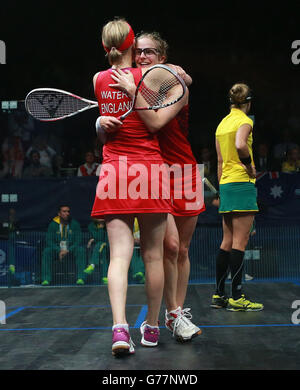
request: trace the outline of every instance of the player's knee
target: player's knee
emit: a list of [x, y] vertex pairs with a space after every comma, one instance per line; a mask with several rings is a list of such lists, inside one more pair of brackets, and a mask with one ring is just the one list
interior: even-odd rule
[[179, 263], [183, 263], [187, 261], [189, 261], [189, 255], [188, 257], [189, 252], [189, 248], [185, 244], [181, 244], [183, 245], [180, 245], [179, 250], [178, 261]]
[[157, 262], [161, 262], [163, 259], [163, 254], [159, 251], [154, 251], [148, 250], [150, 251], [144, 251], [143, 254], [143, 259], [145, 264]]
[[232, 248], [233, 242], [233, 240], [231, 239], [225, 239], [223, 238], [221, 245], [221, 249], [223, 249], [225, 251], [230, 252]]
[[178, 240], [174, 237], [175, 238], [171, 237], [164, 241], [164, 258], [169, 261], [176, 262], [177, 262], [177, 260], [179, 252], [179, 244]]

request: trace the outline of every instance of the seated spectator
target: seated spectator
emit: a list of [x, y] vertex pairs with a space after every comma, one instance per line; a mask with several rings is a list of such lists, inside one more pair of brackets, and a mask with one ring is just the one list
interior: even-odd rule
[[265, 143], [260, 143], [254, 152], [254, 161], [257, 173], [258, 172], [269, 171], [276, 170], [280, 170], [273, 167], [272, 166], [272, 159], [269, 150], [269, 146]]
[[282, 164], [282, 172], [291, 173], [297, 172], [300, 171], [300, 155], [298, 146], [288, 150], [286, 161], [285, 160]]
[[29, 158], [31, 151], [34, 150], [38, 151], [40, 155], [40, 162], [43, 166], [47, 166], [48, 168], [52, 169], [52, 165], [54, 156], [56, 155], [56, 151], [54, 150], [49, 146], [48, 146], [45, 138], [41, 136], [38, 136], [34, 141], [32, 146], [28, 149], [26, 153], [26, 157]]
[[294, 148], [298, 146], [294, 140], [293, 139], [292, 133], [290, 130], [286, 129], [283, 133], [283, 138], [282, 142], [275, 145], [273, 151], [273, 156], [275, 159], [283, 161], [286, 158], [288, 150]]
[[77, 174], [79, 176], [95, 176], [99, 165], [96, 161], [95, 163], [95, 156], [93, 152], [92, 151], [88, 151], [85, 155], [85, 163], [79, 166]]
[[29, 165], [25, 168], [23, 173], [23, 177], [27, 178], [31, 178], [48, 177], [53, 175], [53, 173], [52, 169], [47, 166], [43, 166], [40, 161], [40, 154], [38, 151], [32, 150], [29, 157], [30, 159]]
[[0, 175], [2, 177], [10, 177], [21, 178], [24, 162], [24, 151], [22, 142], [20, 137], [15, 135], [11, 136], [8, 136], [4, 141], [2, 145], [2, 160], [3, 169]]
[[86, 266], [86, 255], [85, 248], [81, 245], [82, 235], [80, 226], [78, 222], [70, 216], [70, 207], [66, 205], [59, 206], [58, 215], [49, 223], [46, 240], [46, 247], [43, 251], [42, 256], [42, 286], [47, 286], [51, 283], [52, 277], [52, 273], [51, 266], [54, 261], [66, 261], [65, 259], [69, 256], [74, 256], [75, 258], [77, 269], [77, 279], [76, 284], [81, 285], [85, 284], [84, 279], [84, 270]]
[[98, 138], [97, 136], [94, 140], [93, 145], [93, 149], [92, 147], [95, 157], [95, 161], [100, 164], [101, 162], [102, 164], [103, 156], [103, 145]]
[[62, 176], [61, 169], [62, 171], [63, 161], [63, 157], [60, 155], [58, 154], [54, 156], [53, 161], [53, 168], [54, 176], [56, 177], [60, 177]]
[[18, 109], [11, 113], [8, 117], [8, 126], [10, 133], [20, 137], [25, 150], [29, 147], [31, 143], [32, 137], [35, 131], [35, 123], [32, 116], [25, 111], [20, 109]]
[[8, 266], [9, 266], [8, 270], [11, 275], [15, 275], [15, 264], [16, 238], [19, 233], [20, 227], [19, 222], [17, 218], [16, 210], [14, 208], [10, 208], [8, 212], [7, 218], [1, 222], [2, 234], [4, 235], [0, 238], [8, 240]]
[[101, 279], [104, 284], [107, 284], [108, 259], [107, 250], [107, 246], [108, 240], [107, 233], [105, 225], [105, 221], [101, 219], [95, 219], [88, 225], [88, 229], [91, 238], [89, 240], [87, 246], [88, 250], [93, 245], [92, 255], [89, 261], [89, 266], [83, 271], [87, 274], [90, 274], [98, 267], [101, 274]]

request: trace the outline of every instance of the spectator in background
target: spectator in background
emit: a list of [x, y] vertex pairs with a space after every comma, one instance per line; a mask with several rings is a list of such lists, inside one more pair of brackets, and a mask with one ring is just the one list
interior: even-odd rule
[[99, 165], [99, 164], [95, 162], [95, 156], [93, 152], [92, 151], [88, 151], [85, 155], [85, 163], [79, 166], [77, 174], [79, 176], [95, 176], [96, 174], [97, 169]]
[[283, 140], [282, 142], [275, 145], [273, 151], [273, 157], [281, 162], [286, 158], [288, 150], [294, 148], [298, 146], [293, 139], [292, 134], [292, 132], [288, 129], [286, 129], [283, 133]]
[[84, 285], [84, 270], [86, 266], [86, 255], [85, 248], [81, 245], [82, 237], [81, 229], [79, 223], [70, 216], [70, 207], [67, 205], [61, 205], [58, 211], [58, 215], [49, 223], [46, 240], [46, 247], [43, 251], [42, 256], [42, 286], [47, 286], [51, 283], [52, 277], [52, 273], [51, 266], [54, 261], [65, 261], [64, 258], [71, 255], [75, 257], [77, 269], [77, 278], [76, 285]]
[[213, 155], [213, 153], [211, 149], [207, 147], [204, 147], [200, 149], [199, 163], [204, 165], [204, 176], [215, 186], [219, 185], [218, 184], [217, 175], [217, 171], [216, 160]]
[[3, 163], [2, 161], [3, 167], [2, 171], [0, 174], [1, 177], [10, 177], [21, 178], [24, 162], [24, 150], [22, 142], [19, 136], [12, 135], [5, 138], [5, 139], [2, 145], [2, 153]]
[[9, 267], [8, 270], [11, 275], [15, 275], [15, 253], [16, 241], [16, 237], [19, 233], [20, 227], [19, 222], [17, 218], [16, 211], [14, 208], [10, 208], [8, 212], [8, 218], [1, 222], [1, 225], [4, 232], [5, 230], [5, 236], [4, 238], [8, 240], [8, 263]]
[[88, 230], [90, 234], [90, 238], [88, 242], [87, 247], [89, 249], [93, 246], [92, 252], [88, 267], [83, 271], [87, 274], [91, 274], [98, 266], [101, 274], [101, 279], [104, 284], [107, 284], [108, 257], [107, 250], [107, 246], [108, 240], [105, 222], [103, 219], [94, 219], [88, 226]]
[[98, 138], [97, 136], [94, 140], [93, 146], [92, 148], [94, 152], [95, 157], [95, 161], [100, 164], [101, 162], [102, 164], [103, 156], [103, 145]]
[[61, 172], [63, 165], [64, 161], [62, 156], [58, 154], [56, 154], [53, 159], [53, 168], [54, 176], [56, 177], [60, 177], [62, 176], [62, 172]]
[[10, 133], [16, 136], [19, 136], [22, 141], [25, 151], [29, 147], [32, 140], [32, 136], [35, 130], [34, 119], [24, 111], [20, 110], [17, 110], [8, 116], [8, 125]]
[[29, 165], [25, 168], [23, 173], [23, 177], [28, 178], [33, 178], [46, 177], [53, 176], [53, 170], [47, 166], [41, 164], [40, 159], [40, 154], [38, 151], [32, 150], [29, 157], [30, 159]]
[[254, 154], [254, 161], [256, 169], [257, 172], [270, 171], [275, 170], [279, 170], [279, 166], [278, 169], [272, 164], [272, 159], [269, 150], [269, 146], [265, 143], [260, 143], [257, 147], [256, 153], [255, 151]]
[[10, 233], [17, 232], [20, 230], [20, 227], [16, 212], [16, 211], [14, 208], [10, 208], [9, 210], [8, 219], [8, 228]]
[[282, 172], [289, 173], [299, 172], [300, 170], [300, 155], [298, 146], [293, 148], [289, 149], [287, 153], [287, 157], [286, 159], [282, 164], [282, 169], [281, 167]]
[[31, 152], [34, 150], [38, 151], [40, 155], [40, 162], [43, 166], [47, 166], [48, 168], [52, 169], [53, 159], [57, 152], [48, 145], [47, 144], [46, 139], [42, 136], [38, 136], [33, 142], [33, 144], [27, 151], [25, 156], [29, 158]]

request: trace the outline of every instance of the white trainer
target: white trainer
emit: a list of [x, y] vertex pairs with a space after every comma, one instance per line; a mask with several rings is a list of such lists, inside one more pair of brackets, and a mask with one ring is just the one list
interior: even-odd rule
[[182, 342], [190, 340], [195, 337], [202, 333], [201, 329], [191, 322], [192, 315], [190, 312], [191, 308], [182, 309], [179, 306], [177, 309], [169, 312], [166, 311], [165, 316], [165, 322], [166, 328], [170, 330], [173, 334], [173, 335], [177, 340]]

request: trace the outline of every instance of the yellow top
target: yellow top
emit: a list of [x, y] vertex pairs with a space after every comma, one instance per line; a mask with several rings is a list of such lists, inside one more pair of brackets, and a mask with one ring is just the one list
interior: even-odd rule
[[[245, 169], [241, 164], [235, 145], [236, 135], [239, 128], [244, 124], [249, 124], [253, 129], [253, 121], [242, 111], [236, 108], [232, 108], [229, 115], [226, 116], [219, 124], [216, 131], [216, 137], [219, 143], [223, 161], [222, 168], [222, 175], [220, 180], [220, 184], [236, 182], [250, 182], [255, 183], [255, 178], [250, 178]], [[251, 131], [248, 138], [247, 143], [252, 163], [253, 165], [253, 159], [252, 144], [253, 140]]]
[[290, 161], [285, 161], [282, 163], [282, 167], [281, 171], [286, 173], [295, 172], [299, 171], [300, 169], [300, 160], [298, 160], [293, 163], [289, 162]]

